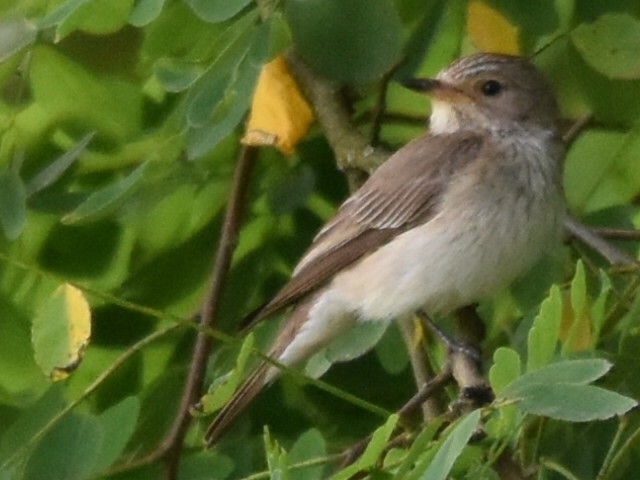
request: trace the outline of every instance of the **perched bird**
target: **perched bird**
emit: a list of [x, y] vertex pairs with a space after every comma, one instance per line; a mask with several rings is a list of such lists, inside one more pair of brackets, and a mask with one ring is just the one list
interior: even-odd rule
[[[558, 131], [559, 112], [553, 94], [541, 72], [523, 57], [491, 54], [479, 54], [457, 60], [433, 79], [412, 79], [405, 83], [410, 88], [427, 93], [433, 101], [429, 132], [397, 151], [343, 205], [317, 236], [294, 270], [291, 280], [254, 318], [255, 322], [293, 305], [289, 318], [268, 352], [271, 357], [288, 366], [299, 364], [358, 322], [387, 322], [422, 309], [429, 314], [446, 313], [491, 295], [523, 273], [560, 238], [564, 207], [561, 173], [564, 150]], [[204, 438], [208, 445], [214, 444], [242, 410], [280, 373], [277, 368], [264, 362], [257, 367], [213, 421]]]

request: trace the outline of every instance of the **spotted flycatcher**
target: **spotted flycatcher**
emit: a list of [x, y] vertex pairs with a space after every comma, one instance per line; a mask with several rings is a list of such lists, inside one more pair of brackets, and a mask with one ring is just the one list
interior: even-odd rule
[[[422, 309], [429, 314], [446, 313], [489, 296], [522, 274], [559, 239], [564, 211], [561, 170], [564, 152], [557, 125], [559, 114], [554, 96], [540, 71], [523, 58], [503, 55], [479, 54], [456, 61], [433, 79], [412, 79], [405, 84], [410, 88], [427, 93], [433, 101], [429, 132], [398, 151], [368, 179], [362, 187], [343, 203], [335, 217], [324, 226], [296, 267], [288, 284], [256, 315], [254, 322], [292, 306], [289, 318], [270, 349], [269, 356], [287, 366], [299, 364], [358, 322], [388, 322]], [[232, 421], [265, 386], [279, 376], [279, 368], [264, 362], [256, 368], [214, 420], [205, 437], [208, 446], [216, 442]]]

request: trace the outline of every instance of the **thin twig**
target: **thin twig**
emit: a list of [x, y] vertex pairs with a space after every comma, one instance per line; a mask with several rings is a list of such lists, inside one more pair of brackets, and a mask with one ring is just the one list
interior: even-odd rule
[[[223, 286], [228, 273], [236, 246], [244, 209], [246, 194], [248, 190], [249, 180], [257, 159], [258, 151], [256, 147], [243, 145], [234, 174], [231, 191], [209, 285], [200, 316], [200, 325], [211, 328], [215, 325]], [[166, 479], [171, 480], [177, 479], [180, 458], [184, 439], [191, 420], [190, 408], [197, 400], [201, 394], [205, 376], [207, 362], [213, 343], [212, 336], [200, 333], [197, 338], [180, 406], [172, 427], [163, 444], [165, 452], [164, 458], [166, 465]]]
[[568, 215], [565, 219], [564, 224], [565, 228], [570, 234], [596, 251], [606, 259], [612, 265], [630, 266], [638, 264], [636, 259], [607, 241], [597, 234], [594, 230], [578, 221], [578, 220]]
[[619, 240], [640, 241], [640, 230], [630, 229], [615, 228], [605, 227], [594, 227], [590, 229], [603, 238]]
[[[451, 369], [445, 366], [445, 368], [428, 382], [407, 402], [396, 412], [399, 415], [401, 424], [407, 422], [408, 418], [428, 400], [450, 383], [453, 378]], [[342, 453], [342, 459], [341, 468], [348, 466], [357, 460], [364, 451], [371, 440], [372, 436], [368, 435], [367, 437], [350, 447]]]
[[590, 111], [576, 120], [562, 136], [563, 142], [568, 146], [572, 144], [577, 138], [580, 134], [592, 121], [594, 116]]
[[315, 114], [334, 153], [337, 165], [348, 174], [351, 186], [362, 181], [362, 172], [369, 173], [383, 163], [390, 156], [381, 150], [373, 148], [366, 137], [356, 129], [335, 85], [313, 72], [294, 52], [287, 54], [287, 63], [291, 72], [305, 95], [314, 108]]
[[[415, 382], [418, 389], [421, 388], [434, 378], [435, 374], [434, 370], [424, 348], [424, 338], [417, 338], [416, 331], [418, 327], [413, 315], [404, 317], [398, 320], [398, 325], [406, 347], [408, 351]], [[435, 398], [431, 397], [422, 405], [423, 416], [426, 421], [436, 417], [441, 413], [440, 409]]]
[[[200, 326], [205, 330], [211, 330], [215, 324], [222, 288], [231, 264], [233, 253], [235, 249], [251, 173], [255, 164], [258, 152], [257, 148], [244, 145], [242, 149], [234, 173], [232, 187], [209, 284], [200, 315]], [[190, 408], [199, 398], [203, 386], [207, 362], [213, 343], [213, 337], [202, 329], [198, 334], [193, 352], [188, 374], [178, 410], [171, 429], [160, 445], [148, 455], [134, 462], [139, 466], [163, 460], [166, 466], [165, 477], [169, 480], [175, 480], [178, 476], [180, 458], [186, 433], [191, 421]]]

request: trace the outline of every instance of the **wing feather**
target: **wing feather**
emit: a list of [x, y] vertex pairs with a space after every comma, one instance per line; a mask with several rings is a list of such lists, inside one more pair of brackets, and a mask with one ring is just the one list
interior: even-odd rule
[[373, 252], [396, 236], [417, 225], [426, 223], [437, 214], [439, 203], [452, 176], [461, 171], [478, 157], [482, 146], [482, 139], [475, 135], [464, 133], [448, 135], [426, 135], [413, 141], [398, 151], [373, 174], [358, 191], [343, 204], [333, 219], [320, 231], [294, 271], [292, 278], [271, 301], [248, 318], [252, 324], [292, 304], [332, 278], [337, 273], [363, 257]]

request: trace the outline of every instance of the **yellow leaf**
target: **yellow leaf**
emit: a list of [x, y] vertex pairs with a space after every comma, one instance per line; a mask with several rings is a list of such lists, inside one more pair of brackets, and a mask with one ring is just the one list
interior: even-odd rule
[[520, 53], [519, 42], [519, 28], [513, 25], [499, 12], [482, 1], [478, 0], [473, 0], [468, 4], [467, 21], [467, 33], [476, 47], [483, 52], [509, 54], [516, 55]]
[[88, 344], [91, 332], [91, 314], [89, 306], [82, 292], [78, 289], [69, 284], [63, 284], [54, 291], [44, 302], [39, 309], [32, 326], [32, 340], [36, 361], [45, 374], [55, 381], [67, 378], [71, 372], [75, 370], [84, 356], [84, 352]]
[[281, 55], [264, 66], [260, 75], [253, 100], [246, 134], [243, 139], [243, 143], [256, 146], [274, 146], [285, 154], [289, 155], [293, 153], [296, 145], [308, 130], [314, 118], [312, 110], [305, 98], [303, 97], [289, 71], [285, 60]]

